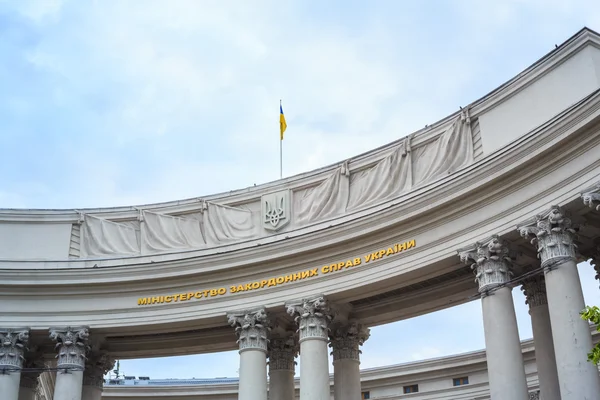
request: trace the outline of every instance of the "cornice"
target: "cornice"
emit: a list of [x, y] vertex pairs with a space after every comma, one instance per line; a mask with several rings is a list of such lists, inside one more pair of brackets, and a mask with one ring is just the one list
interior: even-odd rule
[[[78, 223], [81, 213], [109, 218], [115, 221], [136, 219], [140, 209], [144, 209], [176, 215], [197, 211], [200, 207], [200, 202], [204, 200], [232, 206], [259, 199], [261, 195], [284, 189], [297, 189], [310, 186], [320, 181], [347, 160], [352, 170], [359, 170], [381, 159], [385, 154], [404, 141], [406, 137], [411, 137], [412, 146], [416, 147], [430, 141], [443, 132], [453, 119], [460, 115], [459, 110], [426, 127], [378, 148], [315, 170], [259, 185], [215, 194], [173, 201], [129, 206], [98, 208], [60, 209], [0, 209], [0, 222]], [[490, 93], [466, 106], [471, 118], [475, 118], [494, 106], [508, 99], [538, 80], [587, 45], [591, 45], [600, 48], [600, 35], [585, 27], [562, 44], [519, 74]]]

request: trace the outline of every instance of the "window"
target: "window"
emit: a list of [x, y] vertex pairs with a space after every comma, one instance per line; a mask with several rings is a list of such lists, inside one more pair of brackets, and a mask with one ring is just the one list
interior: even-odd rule
[[415, 393], [419, 391], [418, 386], [419, 385], [411, 385], [409, 386], [404, 386], [404, 392], [405, 394], [410, 393]]
[[361, 393], [361, 398], [362, 400], [366, 400], [370, 399], [370, 392], [368, 391], [366, 391]]
[[453, 386], [458, 386], [470, 384], [469, 383], [468, 377], [461, 377], [459, 378], [454, 378], [453, 381]]

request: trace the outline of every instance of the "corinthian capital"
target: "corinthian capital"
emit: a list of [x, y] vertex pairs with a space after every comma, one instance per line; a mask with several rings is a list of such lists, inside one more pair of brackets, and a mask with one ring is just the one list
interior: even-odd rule
[[293, 317], [299, 326], [299, 332], [300, 342], [306, 339], [319, 339], [327, 341], [329, 330], [329, 324], [333, 318], [334, 314], [327, 301], [323, 296], [319, 296], [308, 299], [304, 299], [299, 302], [286, 304], [286, 308], [289, 315]]
[[363, 325], [356, 322], [351, 322], [342, 325], [342, 324], [335, 326], [331, 335], [330, 336], [330, 346], [332, 349], [332, 353], [334, 362], [338, 360], [349, 359], [357, 361], [360, 361], [360, 357], [361, 351], [359, 347], [363, 345], [366, 340], [370, 337], [370, 330]]
[[115, 360], [108, 353], [100, 351], [94, 351], [89, 354], [85, 363], [85, 367], [83, 379], [83, 386], [92, 386], [102, 388], [104, 381], [104, 375], [114, 367]]
[[522, 237], [530, 240], [531, 244], [537, 247], [538, 258], [541, 260], [543, 268], [550, 267], [555, 264], [571, 260], [575, 261], [577, 246], [574, 242], [576, 232], [576, 228], [570, 219], [566, 217], [561, 208], [557, 206], [552, 206], [548, 211], [535, 217], [536, 218], [518, 227], [519, 232]]
[[527, 279], [522, 282], [521, 290], [526, 297], [525, 303], [528, 305], [530, 309], [538, 306], [547, 304], [547, 296], [546, 292], [545, 279], [543, 275], [538, 275]]
[[89, 335], [89, 331], [88, 327], [67, 327], [63, 328], [50, 328], [50, 339], [56, 342], [56, 347], [59, 351], [56, 357], [58, 360], [56, 365], [60, 368], [70, 368], [83, 369], [86, 361], [86, 354], [89, 349], [88, 343]]
[[584, 204], [597, 211], [600, 211], [600, 181], [593, 186], [593, 187], [586, 190], [581, 194], [582, 199]]
[[22, 369], [24, 360], [24, 354], [27, 349], [27, 345], [29, 340], [29, 328], [20, 328], [18, 329], [0, 329], [0, 370], [18, 370]]
[[291, 335], [284, 338], [276, 338], [271, 340], [268, 347], [269, 367], [270, 371], [277, 370], [287, 370], [294, 371], [296, 362], [294, 360], [298, 353], [299, 349], [298, 342], [294, 336]]
[[261, 350], [267, 352], [269, 325], [269, 320], [266, 312], [264, 308], [254, 310], [230, 313], [227, 315], [229, 324], [234, 327], [237, 335], [240, 352], [248, 349]]
[[475, 280], [479, 285], [479, 292], [484, 292], [493, 287], [509, 282], [513, 274], [511, 270], [512, 266], [512, 259], [510, 255], [509, 243], [497, 236], [493, 236], [491, 239], [483, 242], [476, 242], [473, 246], [457, 251], [462, 262], [470, 265], [475, 274]]

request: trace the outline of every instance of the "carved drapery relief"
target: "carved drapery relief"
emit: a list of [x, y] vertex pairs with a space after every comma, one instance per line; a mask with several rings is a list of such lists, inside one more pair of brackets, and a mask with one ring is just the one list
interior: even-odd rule
[[115, 362], [114, 358], [110, 357], [110, 355], [104, 352], [90, 352], [86, 360], [83, 378], [83, 385], [96, 387], [101, 389], [103, 387], [104, 379], [104, 375], [109, 371], [113, 369]]
[[522, 283], [521, 289], [526, 297], [525, 303], [528, 305], [530, 309], [538, 306], [547, 304], [547, 296], [546, 292], [545, 279], [543, 275], [539, 275], [532, 277], [525, 280]]
[[18, 370], [22, 369], [25, 360], [24, 356], [29, 339], [29, 330], [24, 328], [22, 329], [0, 329], [0, 370]]
[[465, 249], [459, 250], [459, 256], [462, 262], [467, 264], [471, 264], [471, 268], [474, 272], [479, 286], [480, 293], [492, 288], [510, 281], [513, 274], [511, 270], [512, 266], [512, 259], [510, 255], [509, 243], [505, 241], [497, 236], [493, 236], [489, 241], [483, 242], [478, 242], [474, 245]]
[[315, 298], [302, 300], [300, 303], [291, 303], [286, 305], [288, 314], [294, 318], [300, 329], [298, 329], [300, 341], [308, 339], [316, 339], [327, 340], [329, 333], [329, 327], [330, 323], [333, 319], [333, 313], [327, 301], [322, 295]]
[[394, 199], [420, 185], [424, 185], [449, 175], [473, 163], [473, 134], [470, 127], [470, 117], [463, 113], [447, 123], [445, 131], [420, 143], [414, 144], [413, 134], [390, 146], [377, 158], [369, 159], [368, 165], [358, 161], [352, 169], [352, 161], [346, 161], [318, 181], [312, 182], [310, 187], [299, 187], [262, 195], [260, 201], [255, 199], [233, 206], [198, 199], [198, 207], [183, 215], [172, 215], [157, 213], [155, 209], [137, 209], [138, 213], [129, 220], [111, 220], [115, 214], [106, 213], [95, 215], [79, 213], [79, 219], [73, 226], [69, 251], [70, 257], [135, 256], [210, 247], [266, 236], [282, 229], [291, 222], [298, 227], [336, 217], [350, 211], [355, 211]]
[[239, 345], [240, 352], [247, 350], [260, 350], [266, 352], [269, 341], [268, 336], [270, 330], [268, 317], [264, 308], [259, 309], [228, 314], [228, 321], [231, 326], [235, 328], [235, 331], [238, 338], [237, 342]]
[[581, 195], [584, 204], [597, 211], [600, 211], [600, 182], [593, 185], [595, 186], [584, 191]]
[[352, 322], [347, 324], [335, 326], [331, 335], [330, 336], [330, 346], [332, 349], [332, 353], [334, 362], [338, 360], [349, 359], [359, 361], [361, 352], [360, 348], [369, 337], [370, 335], [370, 330], [363, 325], [355, 322]]
[[531, 244], [537, 247], [538, 258], [541, 260], [543, 268], [547, 268], [560, 263], [571, 260], [575, 262], [576, 258], [577, 245], [573, 242], [576, 234], [576, 229], [569, 218], [565, 217], [564, 213], [559, 206], [552, 206], [549, 211], [535, 217], [535, 221], [530, 222], [518, 227], [519, 232], [523, 238], [530, 239]]
[[271, 340], [268, 347], [268, 354], [269, 362], [268, 360], [269, 369], [273, 371], [276, 370], [285, 370], [294, 371], [296, 363], [295, 358], [298, 354], [299, 348], [297, 339], [293, 336], [289, 336], [285, 338], [276, 338]]
[[86, 355], [89, 349], [88, 343], [89, 335], [89, 331], [87, 327], [68, 327], [64, 328], [50, 328], [50, 339], [57, 342], [55, 347], [58, 349], [58, 354], [56, 355], [58, 368], [65, 368], [84, 369], [86, 359]]

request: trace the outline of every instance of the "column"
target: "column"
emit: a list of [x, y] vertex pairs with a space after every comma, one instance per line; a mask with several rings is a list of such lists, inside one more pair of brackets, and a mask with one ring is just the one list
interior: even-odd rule
[[[600, 181], [593, 186], [593, 187], [586, 190], [581, 196], [584, 204], [597, 211], [600, 211]], [[592, 260], [591, 264], [595, 271], [596, 272], [595, 279], [600, 281], [600, 245], [594, 249], [594, 253], [590, 255]]]
[[488, 371], [491, 399], [496, 400], [528, 400], [528, 390], [524, 368], [523, 359], [512, 295], [512, 288], [504, 285], [511, 279], [511, 273], [512, 262], [507, 241], [495, 236], [489, 240], [459, 251], [459, 255], [462, 261], [467, 263], [474, 262], [471, 266], [475, 273], [482, 299], [482, 306]]
[[330, 322], [333, 318], [333, 313], [324, 297], [320, 296], [313, 298], [286, 304], [288, 314], [294, 317], [299, 327], [300, 359], [300, 400], [330, 400], [329, 360], [327, 346]]
[[531, 319], [539, 384], [541, 393], [541, 397], [545, 400], [561, 400], [554, 346], [548, 306], [546, 293], [545, 282], [543, 275], [537, 275], [522, 282], [522, 290], [526, 297], [526, 302], [529, 306], [529, 312]]
[[269, 321], [265, 309], [261, 309], [232, 313], [228, 314], [229, 324], [234, 327], [238, 338], [240, 359], [239, 380], [239, 400], [267, 400], [267, 371], [266, 362], [269, 326]]
[[350, 322], [335, 326], [330, 339], [330, 345], [332, 348], [334, 371], [334, 400], [361, 400], [360, 361], [360, 356], [361, 352], [359, 348], [370, 337], [370, 332], [368, 328], [356, 322]]
[[0, 329], [0, 394], [2, 394], [2, 400], [18, 400], [19, 396], [19, 390], [21, 375], [26, 347], [29, 340], [29, 328], [21, 328], [19, 329]]
[[290, 335], [282, 338], [275, 338], [271, 340], [268, 347], [269, 385], [269, 400], [295, 400], [295, 387], [294, 383], [295, 367], [295, 358], [298, 353], [298, 343], [294, 335]]
[[114, 360], [108, 354], [99, 351], [89, 353], [85, 365], [85, 369], [83, 375], [82, 400], [101, 400], [105, 374], [114, 367]]
[[30, 346], [28, 351], [25, 354], [24, 369], [26, 370], [21, 372], [21, 376], [19, 394], [19, 400], [36, 400], [36, 393], [38, 390], [38, 378], [43, 371], [45, 365], [42, 353], [40, 351], [39, 347], [35, 346]]
[[589, 324], [581, 319], [580, 314], [585, 305], [575, 258], [576, 246], [573, 242], [575, 231], [570, 219], [566, 218], [562, 210], [557, 206], [553, 206], [550, 210], [519, 227], [520, 234], [525, 238], [530, 239], [532, 244], [536, 246], [544, 271], [548, 304], [562, 400], [600, 400], [600, 378], [597, 368], [587, 360], [587, 354], [592, 348], [592, 340]]
[[53, 400], [82, 400], [82, 396], [83, 374], [88, 346], [89, 331], [87, 327], [67, 327], [63, 328], [50, 328], [50, 338], [57, 343], [56, 347], [58, 351], [57, 358], [57, 369], [54, 396]]

